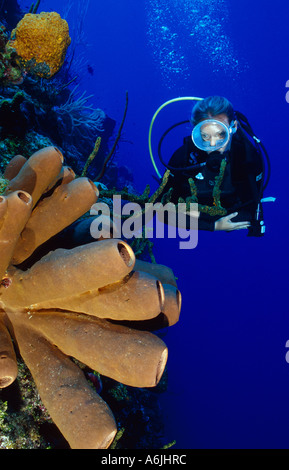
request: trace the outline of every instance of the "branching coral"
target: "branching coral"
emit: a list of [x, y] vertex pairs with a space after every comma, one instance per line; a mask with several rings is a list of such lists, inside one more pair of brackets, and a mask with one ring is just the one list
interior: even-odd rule
[[57, 73], [62, 66], [64, 62], [68, 46], [70, 45], [71, 40], [69, 34], [69, 28], [67, 22], [61, 18], [59, 14], [55, 12], [43, 12], [39, 14], [26, 14], [22, 20], [17, 24], [16, 28], [12, 31], [10, 45], [16, 52], [22, 66], [27, 71], [32, 72], [41, 77], [50, 78]]
[[80, 96], [76, 97], [77, 91], [79, 85], [77, 85], [71, 92], [66, 102], [60, 106], [56, 106], [52, 109], [57, 115], [61, 116], [62, 119], [70, 122], [70, 135], [74, 134], [81, 126], [81, 130], [83, 133], [83, 127], [86, 128], [88, 133], [93, 134], [96, 132], [104, 132], [103, 124], [106, 117], [105, 113], [100, 109], [94, 109], [92, 105], [87, 105], [88, 100], [94, 95], [87, 96], [85, 90]]
[[142, 330], [142, 324], [160, 317], [166, 325], [174, 324], [179, 318], [181, 300], [172, 271], [167, 267], [136, 260], [132, 248], [122, 240], [112, 239], [100, 240], [70, 249], [57, 248], [41, 257], [37, 256], [37, 248], [89, 210], [98, 198], [98, 190], [88, 178], [74, 179], [74, 174], [63, 166], [63, 157], [57, 148], [51, 147], [37, 152], [27, 160], [20, 156], [14, 157], [3, 176], [10, 181], [0, 200], [0, 322], [0, 388], [9, 386], [17, 377], [17, 364], [14, 349], [15, 345], [31, 372], [42, 400], [51, 417], [72, 448], [108, 448], [116, 434], [117, 428], [112, 412], [104, 401], [88, 384], [82, 371], [69, 357], [73, 357], [100, 373], [127, 385], [138, 387], [151, 387], [156, 385], [162, 375], [167, 359], [167, 347], [161, 339], [149, 331]]

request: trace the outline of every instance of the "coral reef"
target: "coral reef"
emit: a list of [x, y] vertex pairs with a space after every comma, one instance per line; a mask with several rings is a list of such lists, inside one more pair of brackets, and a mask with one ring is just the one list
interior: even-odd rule
[[69, 28], [67, 22], [61, 18], [59, 14], [55, 12], [43, 12], [36, 14], [27, 13], [24, 17], [17, 25], [11, 34], [11, 39], [9, 42], [9, 46], [15, 49], [19, 61], [23, 69], [40, 77], [50, 78], [58, 72], [62, 66], [64, 62], [68, 46], [70, 45], [71, 39], [69, 35]]
[[[81, 174], [84, 163], [84, 157], [90, 155], [97, 137], [101, 137], [102, 143], [97, 159], [89, 170], [91, 180], [99, 172], [108, 150], [108, 142], [112, 134], [116, 122], [110, 118], [101, 109], [94, 109], [90, 106], [83, 110], [78, 102], [76, 114], [72, 117], [67, 114], [59, 114], [58, 109], [61, 104], [72, 98], [69, 90], [57, 88], [57, 84], [53, 83], [44, 85], [43, 82], [34, 80], [27, 76], [22, 86], [17, 88], [7, 87], [0, 94], [0, 126], [1, 140], [0, 145], [2, 160], [0, 166], [3, 172], [4, 167], [14, 155], [21, 152], [27, 158], [36, 151], [46, 146], [57, 146], [65, 155], [66, 163], [74, 168], [77, 174]], [[72, 135], [72, 119], [78, 119]]]
[[[61, 439], [59, 432], [51, 420], [45, 408], [40, 399], [31, 375], [25, 364], [18, 360], [18, 379], [9, 387], [4, 389], [0, 389], [0, 449], [47, 449], [56, 445], [56, 439]], [[55, 436], [54, 441], [51, 446], [49, 438], [52, 431]]]
[[17, 55], [15, 51], [9, 44], [5, 26], [2, 24], [0, 24], [0, 83], [2, 86], [13, 85], [17, 85], [23, 83], [23, 70], [17, 62]]
[[168, 351], [164, 341], [150, 331], [156, 319], [159, 327], [171, 325], [178, 321], [182, 301], [172, 271], [167, 267], [136, 260], [134, 252], [126, 242], [114, 239], [98, 240], [69, 249], [57, 248], [41, 256], [37, 250], [88, 211], [98, 198], [98, 190], [88, 178], [75, 178], [75, 174], [63, 165], [63, 156], [57, 148], [49, 147], [34, 154], [28, 159], [18, 156], [11, 160], [3, 175], [9, 182], [0, 200], [0, 330], [0, 388], [8, 387], [15, 381], [18, 372], [15, 350], [20, 352], [34, 379], [42, 401], [50, 416], [72, 448], [108, 448], [117, 433], [117, 425], [110, 407], [89, 385], [82, 370], [71, 358], [75, 359], [103, 375], [131, 387], [154, 387], [160, 380], [166, 364]]
[[1, 172], [0, 174], [0, 195], [5, 192], [5, 190], [9, 183], [9, 179], [8, 181], [7, 179], [2, 177]]
[[24, 93], [20, 91], [14, 94], [13, 99], [4, 99], [0, 101], [0, 115], [1, 137], [3, 139], [7, 138], [9, 135], [18, 134], [19, 138], [24, 139], [27, 131], [27, 119], [21, 111], [21, 106], [25, 98]]
[[[77, 175], [81, 174], [84, 163], [91, 153], [97, 138], [101, 137], [102, 143], [98, 156], [89, 169], [89, 176], [93, 181], [110, 160], [103, 181], [111, 186], [117, 182], [122, 187], [125, 178], [126, 182], [133, 182], [133, 177], [128, 168], [115, 166], [111, 158], [106, 159], [107, 155], [112, 156], [115, 152], [117, 139], [111, 152], [109, 152], [109, 142], [115, 126], [115, 121], [107, 116], [102, 109], [94, 108], [89, 101], [93, 96], [79, 90], [80, 70], [76, 64], [83, 59], [82, 55], [78, 56], [76, 52], [77, 43], [83, 35], [84, 16], [87, 11], [88, 2], [76, 2], [80, 13], [72, 30], [75, 43], [67, 49], [64, 62], [56, 75], [45, 74], [49, 67], [48, 63], [41, 62], [42, 58], [24, 59], [19, 56], [16, 49], [17, 41], [22, 44], [25, 52], [34, 55], [33, 48], [37, 49], [37, 44], [42, 41], [41, 52], [51, 54], [49, 44], [54, 39], [46, 32], [40, 35], [30, 48], [29, 41], [33, 42], [33, 34], [36, 33], [38, 23], [45, 25], [50, 16], [56, 17], [56, 13], [36, 13], [40, 2], [33, 3], [28, 14], [21, 20], [21, 11], [16, 1], [3, 0], [0, 4], [0, 10], [4, 23], [0, 30], [0, 85], [2, 85], [0, 100], [0, 109], [1, 155], [0, 170], [3, 170], [13, 155], [20, 152], [28, 158], [32, 153], [45, 146], [57, 146], [66, 157], [67, 164], [73, 167]], [[68, 24], [59, 17], [60, 28], [65, 25], [61, 35], [67, 39], [63, 41], [69, 43]], [[59, 47], [56, 39], [54, 47]], [[53, 61], [57, 55], [52, 53]], [[31, 31], [26, 29], [32, 25]], [[70, 90], [71, 83], [75, 87]]]
[[[104, 399], [112, 411], [117, 424], [118, 430], [110, 449], [159, 449], [166, 445], [165, 429], [163, 422], [163, 413], [159, 401], [159, 396], [167, 390], [167, 373], [166, 369], [157, 386], [152, 388], [139, 388], [127, 386], [97, 373], [79, 362], [74, 360], [84, 373], [89, 385]], [[30, 372], [18, 354], [18, 376], [16, 381], [7, 388], [0, 389], [0, 449], [68, 449], [69, 445], [51, 419], [39, 396], [38, 392]], [[96, 376], [100, 378], [102, 385], [101, 391], [92, 383], [91, 376]]]
[[[108, 145], [116, 122], [110, 118], [101, 109], [94, 109], [90, 106], [82, 110], [81, 106], [77, 106], [78, 113], [77, 117], [78, 121], [74, 129], [75, 131], [71, 136], [71, 118], [67, 115], [58, 114], [58, 107], [69, 99], [70, 93], [66, 88], [62, 90], [54, 83], [43, 85], [44, 82], [34, 80], [27, 76], [24, 83], [18, 88], [7, 87], [3, 89], [0, 95], [0, 133], [1, 137], [0, 148], [1, 153], [0, 170], [2, 172], [14, 154], [21, 153], [27, 158], [36, 151], [46, 146], [57, 146], [65, 156], [66, 164], [73, 167], [77, 175], [81, 174], [85, 161], [85, 157], [89, 156], [97, 138], [101, 137], [101, 147], [97, 157], [89, 169], [89, 177], [94, 180], [103, 165], [106, 156], [109, 152]], [[121, 169], [116, 169], [111, 166], [105, 176], [107, 181], [118, 181], [121, 185], [120, 176]], [[95, 127], [91, 120], [94, 119]]]
[[30, 131], [26, 133], [26, 134], [24, 139], [11, 135], [8, 136], [2, 140], [0, 140], [0, 150], [1, 154], [0, 167], [0, 171], [4, 171], [6, 167], [10, 162], [13, 155], [21, 154], [27, 158], [31, 155], [36, 152], [42, 148], [51, 146], [55, 143], [48, 138], [34, 131]]

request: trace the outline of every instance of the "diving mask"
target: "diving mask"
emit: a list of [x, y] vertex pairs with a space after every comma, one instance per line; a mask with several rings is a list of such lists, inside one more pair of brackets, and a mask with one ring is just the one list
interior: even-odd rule
[[195, 126], [192, 132], [192, 139], [195, 145], [201, 150], [208, 152], [216, 151], [226, 146], [229, 142], [232, 134], [234, 134], [236, 131], [233, 120], [229, 128], [225, 123], [214, 119], [208, 119], [203, 121], [202, 121]]

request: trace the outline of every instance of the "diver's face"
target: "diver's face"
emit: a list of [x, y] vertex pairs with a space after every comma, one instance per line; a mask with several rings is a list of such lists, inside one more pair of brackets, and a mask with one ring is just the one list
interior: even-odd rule
[[[208, 123], [202, 127], [202, 136], [203, 140], [209, 142], [212, 147], [216, 145], [216, 142], [221, 140], [226, 137], [225, 132], [222, 126], [218, 126], [215, 122], [211, 123]], [[229, 129], [230, 125], [229, 119], [227, 115], [223, 113], [215, 116], [210, 116], [209, 118], [219, 121], [226, 125]], [[223, 153], [229, 147], [231, 142], [231, 137], [226, 145], [217, 150], [218, 152]], [[212, 151], [207, 151], [208, 154], [212, 153]], [[235, 120], [235, 126], [238, 124]]]

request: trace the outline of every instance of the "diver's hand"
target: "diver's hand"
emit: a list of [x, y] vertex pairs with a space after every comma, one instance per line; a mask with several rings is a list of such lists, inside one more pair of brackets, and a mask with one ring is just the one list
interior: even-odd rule
[[215, 231], [230, 231], [243, 229], [247, 229], [251, 226], [249, 221], [239, 222], [232, 222], [231, 220], [238, 215], [238, 211], [234, 213], [229, 215], [221, 218], [215, 222]]

